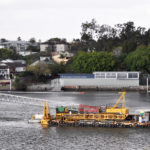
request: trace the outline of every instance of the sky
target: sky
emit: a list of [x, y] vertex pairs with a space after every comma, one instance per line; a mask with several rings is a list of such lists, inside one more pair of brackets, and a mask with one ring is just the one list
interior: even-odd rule
[[20, 36], [22, 40], [28, 40], [34, 36], [37, 40], [45, 41], [51, 38], [57, 37], [61, 38], [65, 38], [69, 41], [71, 41], [75, 38], [80, 38], [81, 24], [87, 21], [91, 21], [94, 18], [99, 25], [106, 24], [113, 26], [119, 23], [125, 23], [129, 21], [133, 21], [136, 26], [140, 26], [150, 28], [150, 0], [0, 0], [0, 38], [5, 38], [9, 40], [16, 40]]

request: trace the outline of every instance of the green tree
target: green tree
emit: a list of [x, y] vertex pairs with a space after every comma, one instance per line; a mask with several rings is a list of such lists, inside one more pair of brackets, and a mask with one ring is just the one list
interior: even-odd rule
[[34, 66], [29, 66], [27, 67], [27, 71], [30, 71], [34, 73], [37, 79], [40, 75], [49, 75], [51, 72], [49, 66], [47, 64], [43, 63], [39, 62], [41, 63], [39, 63]]
[[58, 64], [51, 64], [50, 67], [51, 72], [53, 75], [57, 75], [61, 73], [65, 73], [66, 71], [66, 66], [62, 63]]
[[145, 47], [147, 46], [141, 46], [137, 47], [136, 51], [133, 52], [128, 55], [125, 59], [125, 63], [128, 70], [135, 71], [139, 71], [143, 72], [150, 73], [150, 44], [149, 46]]
[[27, 88], [27, 82], [26, 81], [22, 79], [17, 77], [15, 80], [14, 84], [13, 84], [16, 90], [18, 90], [25, 91]]
[[14, 51], [5, 49], [0, 49], [0, 60], [9, 59], [20, 59], [23, 57], [21, 56]]
[[112, 53], [100, 52], [94, 52], [90, 53], [84, 52], [79, 52], [77, 56], [74, 58], [72, 66], [73, 70], [78, 73], [91, 73], [95, 71], [109, 71], [113, 70], [115, 63], [115, 61]]

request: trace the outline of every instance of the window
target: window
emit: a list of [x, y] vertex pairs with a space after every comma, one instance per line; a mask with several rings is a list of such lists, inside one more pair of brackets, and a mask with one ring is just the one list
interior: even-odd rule
[[116, 78], [116, 73], [111, 72], [107, 72], [109, 73], [106, 73], [106, 78]]
[[120, 79], [127, 79], [127, 73], [117, 73], [117, 78]]
[[138, 73], [128, 73], [128, 78], [138, 78]]
[[101, 72], [97, 72], [96, 74], [95, 72], [95, 78], [105, 78], [105, 73]]

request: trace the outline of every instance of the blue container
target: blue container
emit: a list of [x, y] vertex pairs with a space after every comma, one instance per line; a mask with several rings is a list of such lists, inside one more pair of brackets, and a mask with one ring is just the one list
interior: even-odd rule
[[94, 75], [92, 74], [60, 74], [60, 78], [94, 78]]

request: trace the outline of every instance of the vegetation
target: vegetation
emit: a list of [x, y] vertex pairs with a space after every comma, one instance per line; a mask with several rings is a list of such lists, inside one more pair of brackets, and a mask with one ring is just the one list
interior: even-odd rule
[[94, 71], [109, 71], [113, 70], [115, 63], [115, 59], [114, 61], [113, 55], [112, 53], [98, 52], [87, 53], [85, 52], [79, 52], [79, 53], [75, 58], [72, 65], [74, 71], [80, 73], [92, 73]]
[[5, 49], [0, 49], [0, 60], [11, 59], [15, 59], [13, 60], [17, 59], [21, 59], [23, 57], [21, 56], [14, 51]]
[[46, 76], [50, 75], [51, 71], [50, 70], [49, 65], [48, 65], [44, 63], [40, 63], [42, 62], [39, 63], [34, 66], [29, 66], [27, 67], [27, 71], [33, 72], [37, 81], [38, 81], [39, 78], [44, 75], [45, 76]]
[[52, 75], [56, 76], [61, 73], [65, 73], [67, 68], [67, 66], [65, 64], [61, 63], [59, 64], [51, 64], [50, 67]]
[[[90, 73], [94, 71], [124, 71], [128, 70], [135, 71], [140, 71], [146, 73], [150, 73], [150, 37], [150, 29], [147, 30], [143, 27], [135, 27], [134, 22], [129, 21], [129, 22], [121, 24], [118, 24], [113, 27], [112, 27], [108, 25], [100, 25], [93, 19], [91, 20], [93, 21], [89, 22], [82, 23], [82, 26], [81, 39], [74, 39], [72, 43], [72, 52], [73, 52], [78, 55], [73, 59], [73, 61], [72, 68], [74, 72], [85, 73]], [[78, 51], [83, 51], [81, 52]]]
[[[150, 42], [150, 29], [146, 31], [147, 30], [143, 27], [135, 27], [134, 22], [129, 22], [121, 24], [118, 24], [113, 27], [112, 27], [108, 25], [99, 25], [93, 18], [91, 22], [88, 22], [82, 23], [82, 26], [81, 39], [77, 39], [73, 41], [73, 49], [86, 51], [94, 51], [92, 50], [109, 52], [111, 51], [116, 47], [120, 46], [123, 50], [123, 53], [129, 53], [133, 51], [140, 45], [145, 45], [147, 46]], [[75, 49], [74, 47], [75, 45]]]
[[40, 59], [40, 53], [34, 53], [36, 54], [29, 55], [24, 57], [25, 61], [26, 59], [27, 64], [31, 64]]
[[137, 50], [133, 52], [128, 55], [125, 59], [125, 63], [127, 67], [128, 70], [135, 71], [133, 70], [140, 71], [146, 73], [150, 73], [150, 44], [148, 47], [144, 46], [141, 46], [136, 49]]
[[14, 87], [16, 90], [20, 90], [25, 91], [27, 87], [27, 83], [24, 79], [18, 78], [16, 78], [14, 84], [13, 82]]

